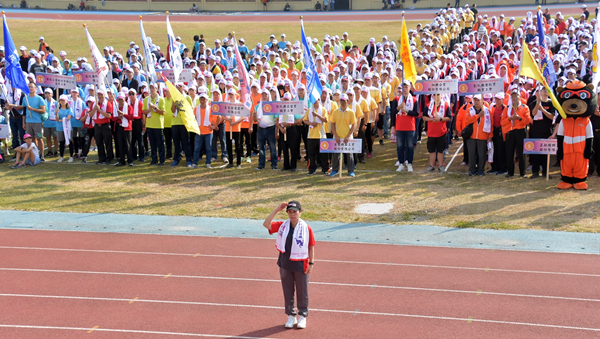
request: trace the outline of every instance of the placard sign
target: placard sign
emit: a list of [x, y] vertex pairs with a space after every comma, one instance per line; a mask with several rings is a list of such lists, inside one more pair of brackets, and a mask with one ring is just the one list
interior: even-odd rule
[[250, 111], [245, 107], [243, 103], [238, 103], [216, 102], [211, 102], [211, 108], [212, 114], [217, 115], [227, 116], [244, 117], [250, 117]]
[[320, 152], [325, 153], [362, 153], [362, 139], [351, 139], [345, 144], [342, 139], [340, 145], [333, 139], [320, 139]]
[[[192, 71], [191, 69], [183, 69], [179, 77], [179, 78], [178, 82], [189, 82], [193, 80]], [[161, 72], [171, 83], [175, 83], [176, 82], [174, 78], [173, 70], [171, 69], [157, 69], [156, 72]], [[157, 82], [164, 82], [160, 76]]]
[[77, 85], [99, 85], [99, 77], [97, 73], [92, 71], [93, 72], [87, 72], [83, 71], [85, 72], [73, 72], [76, 82]]
[[303, 102], [297, 101], [271, 101], [269, 102], [263, 102], [263, 115], [304, 115], [304, 106]]
[[557, 139], [524, 139], [524, 151], [523, 149], [524, 154], [552, 155], [555, 155], [557, 152]]
[[70, 89], [76, 88], [76, 82], [75, 77], [55, 74], [43, 73], [37, 73], [35, 76], [37, 85], [45, 87], [59, 88]]
[[420, 80], [415, 83], [414, 87], [417, 94], [456, 94], [458, 91], [458, 79], [437, 79], [435, 80]]
[[479, 80], [463, 81], [459, 82], [458, 87], [458, 94], [462, 96], [469, 95], [486, 94], [493, 93], [504, 92], [504, 78], [494, 78], [492, 79], [485, 79]]

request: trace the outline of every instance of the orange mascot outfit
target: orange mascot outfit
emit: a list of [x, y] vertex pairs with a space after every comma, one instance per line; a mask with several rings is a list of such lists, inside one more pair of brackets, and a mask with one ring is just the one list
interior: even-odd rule
[[564, 88], [558, 88], [558, 99], [567, 117], [562, 119], [559, 125], [557, 136], [558, 145], [557, 157], [561, 164], [561, 182], [556, 186], [560, 189], [567, 189], [574, 188], [580, 190], [584, 190], [588, 188], [586, 181], [587, 177], [589, 160], [593, 153], [593, 129], [590, 121], [590, 117], [595, 111], [597, 107], [597, 98], [592, 84], [588, 85], [578, 80], [568, 82]]

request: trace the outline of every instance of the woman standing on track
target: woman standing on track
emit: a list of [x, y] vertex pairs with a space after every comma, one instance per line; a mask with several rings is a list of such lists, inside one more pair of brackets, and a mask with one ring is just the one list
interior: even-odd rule
[[[300, 203], [295, 200], [288, 203], [282, 203], [264, 221], [263, 226], [268, 229], [270, 234], [277, 233], [276, 247], [280, 252], [278, 262], [285, 302], [285, 312], [289, 316], [284, 328], [293, 328], [296, 323], [298, 329], [306, 328], [306, 319], [308, 315], [308, 279], [314, 264], [314, 250], [315, 242], [312, 229], [300, 218], [302, 211]], [[290, 219], [283, 221], [273, 221], [274, 216], [285, 209]], [[294, 295], [296, 293], [299, 319], [296, 318], [296, 311], [294, 307]]]

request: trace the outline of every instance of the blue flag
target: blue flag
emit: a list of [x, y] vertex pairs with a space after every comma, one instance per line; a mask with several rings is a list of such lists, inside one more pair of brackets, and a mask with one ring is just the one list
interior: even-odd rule
[[23, 73], [19, 60], [19, 56], [9, 31], [5, 15], [3, 15], [3, 27], [5, 51], [6, 78], [10, 80], [12, 88], [17, 88], [21, 90], [26, 94], [30, 93], [29, 89], [28, 84]]
[[545, 37], [542, 14], [540, 10], [538, 10], [537, 15], [538, 40], [540, 48], [540, 55], [541, 65], [540, 69], [550, 88], [554, 87], [556, 80], [556, 74], [553, 65], [550, 61], [548, 54], [548, 48], [547, 43]]
[[303, 21], [301, 19], [301, 36], [303, 47], [303, 53], [306, 71], [307, 83], [307, 94], [309, 99], [312, 104], [321, 96], [323, 89], [318, 77], [318, 73], [316, 72], [315, 63], [310, 52], [310, 48], [306, 38], [303, 25]]

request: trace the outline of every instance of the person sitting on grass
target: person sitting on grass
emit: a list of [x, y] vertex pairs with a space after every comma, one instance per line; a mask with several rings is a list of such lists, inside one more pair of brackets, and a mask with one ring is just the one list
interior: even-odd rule
[[38, 165], [41, 161], [39, 155], [39, 151], [35, 143], [32, 142], [33, 138], [30, 134], [25, 134], [24, 137], [25, 143], [15, 149], [16, 155], [16, 160], [15, 164], [11, 166], [12, 169], [19, 168], [23, 168], [27, 165], [33, 166]]

